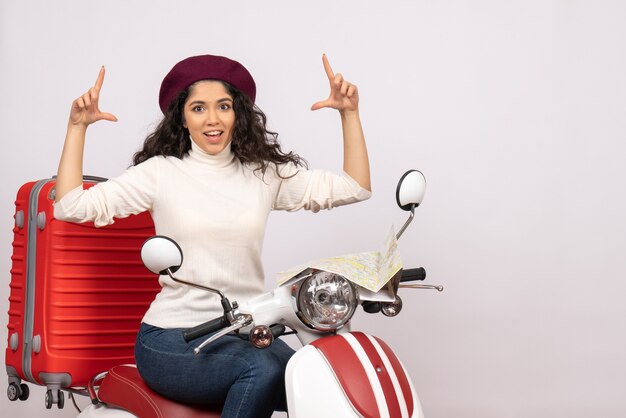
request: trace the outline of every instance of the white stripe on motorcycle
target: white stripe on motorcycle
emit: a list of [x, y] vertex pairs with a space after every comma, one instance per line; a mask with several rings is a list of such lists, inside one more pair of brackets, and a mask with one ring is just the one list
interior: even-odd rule
[[[379, 412], [380, 418], [390, 418], [389, 408], [388, 408], [384, 393], [375, 369], [365, 351], [355, 337], [349, 333], [339, 334], [348, 342], [363, 366], [369, 381], [375, 397]], [[388, 363], [387, 356], [382, 356]], [[393, 371], [392, 367], [387, 369]]]
[[382, 348], [376, 340], [376, 339], [367, 334], [365, 334], [375, 348], [382, 360], [393, 384], [401, 411], [402, 418], [410, 418], [409, 413], [407, 405], [400, 383], [393, 367], [387, 356]]

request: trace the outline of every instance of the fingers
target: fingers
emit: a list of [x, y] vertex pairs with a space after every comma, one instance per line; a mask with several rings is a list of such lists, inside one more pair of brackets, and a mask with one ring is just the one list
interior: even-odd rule
[[[94, 86], [89, 91], [76, 99], [73, 103], [73, 107], [72, 114], [79, 118], [86, 117], [87, 125], [102, 119], [115, 122], [118, 121], [116, 116], [107, 112], [101, 112], [98, 107], [98, 95]], [[80, 115], [88, 115], [86, 116], [78, 116]]]
[[100, 118], [108, 121], [117, 122], [118, 120], [116, 116], [110, 113], [105, 112], [101, 112], [100, 114]]
[[353, 84], [343, 79], [342, 75], [337, 73], [335, 80], [335, 84], [334, 86], [336, 90], [339, 90], [339, 93], [343, 96], [352, 97], [357, 91], [357, 87]]
[[328, 78], [332, 85], [332, 83], [335, 77], [333, 71], [325, 54], [323, 54], [322, 59], [324, 68]]
[[93, 105], [97, 111], [98, 97], [98, 93], [95, 87], [93, 87], [81, 96], [82, 103], [83, 101], [85, 107], [89, 108]]
[[76, 125], [79, 124], [87, 126], [99, 120], [117, 121], [118, 120], [116, 116], [110, 113], [100, 111], [98, 104], [100, 90], [103, 84], [105, 73], [105, 69], [103, 65], [100, 70], [94, 86], [73, 102], [70, 117], [70, 122]]
[[82, 97], [82, 99], [86, 107], [91, 107], [92, 103], [90, 95], [90, 92], [86, 92]]
[[88, 92], [89, 98], [91, 103], [93, 103], [96, 108], [96, 110], [98, 105], [99, 91], [94, 87], [92, 87]]
[[326, 107], [330, 107], [330, 104], [328, 100], [323, 100], [325, 101], [319, 101], [313, 104], [311, 108], [312, 111], [318, 110]]
[[347, 94], [346, 92], [347, 97], [352, 98], [358, 91], [357, 86], [352, 84], [348, 87], [347, 92]]
[[347, 92], [350, 85], [346, 81], [342, 82], [340, 89], [340, 93], [345, 96], [346, 94], [347, 96]]
[[341, 73], [337, 73], [334, 77], [331, 83], [331, 86], [333, 90], [340, 90], [341, 88], [341, 86], [344, 81], [343, 75]]
[[342, 74], [337, 73], [334, 78], [332, 84], [333, 90], [338, 91], [345, 96], [351, 97], [356, 91], [356, 86], [349, 82], [344, 79]]
[[100, 70], [96, 81], [94, 86], [97, 91], [99, 92], [103, 84], [105, 73], [105, 68], [103, 65]]
[[345, 80], [341, 73], [334, 74], [327, 57], [324, 53], [322, 59], [325, 71], [329, 80], [331, 90], [329, 98], [325, 100], [316, 102], [312, 105], [311, 110], [316, 110], [327, 107], [336, 109], [341, 111], [342, 110], [357, 108], [358, 104], [358, 90], [356, 86]]
[[77, 108], [81, 110], [85, 109], [86, 105], [85, 107], [84, 97], [82, 96], [81, 96], [74, 101], [74, 103]]

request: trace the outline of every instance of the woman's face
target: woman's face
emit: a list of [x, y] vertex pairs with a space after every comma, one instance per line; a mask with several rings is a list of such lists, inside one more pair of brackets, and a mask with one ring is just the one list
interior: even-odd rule
[[183, 126], [188, 129], [194, 143], [207, 153], [213, 155], [220, 153], [231, 142], [235, 119], [235, 113], [233, 109], [233, 99], [221, 82], [208, 80], [199, 82], [193, 85], [184, 106], [183, 114], [184, 118]]

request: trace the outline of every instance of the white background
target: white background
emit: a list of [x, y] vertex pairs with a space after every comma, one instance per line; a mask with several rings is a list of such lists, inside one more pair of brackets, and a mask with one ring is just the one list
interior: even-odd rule
[[[327, 53], [334, 68], [360, 87], [362, 118], [370, 153], [374, 196], [368, 202], [323, 213], [275, 213], [270, 217], [264, 255], [269, 287], [276, 272], [313, 258], [377, 249], [391, 223], [399, 227], [406, 215], [395, 207], [395, 182], [407, 168], [420, 168], [428, 179], [428, 191], [414, 223], [400, 242], [405, 266], [426, 266], [430, 282], [445, 284], [446, 292], [404, 291], [405, 309], [394, 319], [358, 314], [354, 326], [384, 338], [410, 370], [428, 418], [471, 417], [626, 417], [626, 256], [625, 136], [626, 128], [626, 3], [619, 1], [546, 0], [516, 1], [263, 1], [2, 1], [0, 8], [0, 133], [1, 150], [0, 249], [0, 310], [6, 318], [15, 191], [22, 183], [55, 174], [71, 101], [94, 83], [100, 65], [108, 67], [100, 107], [119, 116], [118, 124], [102, 122], [89, 128], [85, 159], [86, 173], [109, 177], [119, 174], [160, 116], [156, 98], [161, 80], [174, 63], [190, 55], [208, 53], [226, 55], [245, 63], [258, 84], [258, 105], [268, 114], [270, 127], [279, 132], [284, 146], [305, 156], [313, 167], [341, 170], [340, 120], [334, 110], [309, 111], [310, 104], [328, 95], [320, 54]], [[32, 387], [31, 400], [12, 403], [0, 395], [2, 416], [73, 417], [73, 409], [45, 411], [42, 389]]]

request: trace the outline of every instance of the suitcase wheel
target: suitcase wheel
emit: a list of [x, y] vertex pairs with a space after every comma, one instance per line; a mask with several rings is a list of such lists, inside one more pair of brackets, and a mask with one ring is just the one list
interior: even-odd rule
[[56, 390], [56, 396], [54, 391], [49, 389], [46, 393], [45, 398], [45, 405], [46, 409], [51, 409], [52, 405], [56, 403], [59, 409], [62, 409], [64, 406], [64, 393], [60, 389]]
[[10, 401], [16, 401], [18, 398], [20, 393], [20, 388], [18, 384], [16, 383], [10, 383], [7, 389], [7, 396]]
[[45, 405], [46, 409], [50, 409], [52, 408], [53, 400], [52, 390], [47, 390], [45, 397]]
[[19, 400], [24, 401], [25, 401], [28, 399], [29, 395], [29, 386], [23, 383], [20, 386], [21, 390], [21, 394], [18, 396]]
[[27, 400], [29, 396], [29, 388], [25, 383], [19, 384], [14, 382], [9, 384], [7, 391], [7, 396], [10, 401], [22, 400], [23, 401]]

